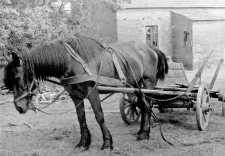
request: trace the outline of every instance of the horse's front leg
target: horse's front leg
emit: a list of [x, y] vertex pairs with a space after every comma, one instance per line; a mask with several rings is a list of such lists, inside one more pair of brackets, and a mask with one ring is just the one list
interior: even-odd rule
[[104, 118], [104, 114], [102, 110], [99, 94], [97, 89], [95, 87], [94, 91], [92, 87], [89, 87], [89, 90], [91, 93], [88, 98], [89, 101], [91, 105], [95, 115], [95, 117], [97, 121], [100, 126], [103, 136], [103, 144], [101, 148], [102, 150], [108, 148], [113, 149], [113, 142], [112, 137], [107, 127], [106, 126]]
[[75, 105], [78, 119], [80, 126], [80, 130], [81, 136], [80, 141], [77, 145], [77, 147], [85, 147], [83, 148], [88, 149], [91, 143], [91, 135], [89, 130], [87, 126], [85, 112], [84, 104], [83, 99], [80, 98], [75, 96], [70, 95], [70, 96], [73, 101]]

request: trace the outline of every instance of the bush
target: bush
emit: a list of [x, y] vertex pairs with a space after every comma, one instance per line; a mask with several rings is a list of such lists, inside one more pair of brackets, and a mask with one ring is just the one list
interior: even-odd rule
[[3, 50], [12, 51], [17, 53], [21, 53], [22, 51], [26, 51], [35, 47], [43, 43], [56, 39], [61, 39], [67, 37], [72, 36], [78, 33], [85, 33], [90, 35], [91, 33], [89, 30], [91, 29], [92, 25], [89, 14], [82, 7], [82, 5], [77, 5], [76, 12], [79, 12], [79, 16], [75, 16], [64, 13], [57, 7], [52, 6], [54, 5], [40, 6], [34, 6], [30, 4], [25, 4], [23, 0], [22, 2], [16, 5], [11, 4], [11, 5], [4, 3], [0, 3], [0, 48]]

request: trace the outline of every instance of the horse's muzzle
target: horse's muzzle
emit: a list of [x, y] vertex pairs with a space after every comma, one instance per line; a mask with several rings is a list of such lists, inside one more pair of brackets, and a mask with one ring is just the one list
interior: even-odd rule
[[25, 114], [29, 108], [27, 107], [29, 107], [27, 102], [25, 98], [24, 100], [22, 100], [19, 102], [14, 101], [14, 104], [17, 111], [21, 114]]
[[17, 111], [21, 114], [24, 114], [26, 112], [20, 107], [16, 107]]

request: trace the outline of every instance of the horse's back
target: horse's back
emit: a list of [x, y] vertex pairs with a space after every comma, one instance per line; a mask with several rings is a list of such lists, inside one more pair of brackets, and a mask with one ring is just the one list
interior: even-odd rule
[[109, 45], [113, 48], [117, 50], [118, 50], [125, 55], [131, 55], [135, 57], [139, 57], [142, 58], [142, 61], [146, 60], [150, 60], [151, 62], [155, 62], [157, 60], [157, 56], [155, 52], [151, 49], [144, 43], [140, 40], [131, 40], [129, 41], [119, 42], [111, 44]]
[[135, 73], [135, 75], [139, 75], [142, 77], [155, 77], [157, 70], [158, 57], [156, 53], [144, 43], [142, 41], [138, 40], [130, 40], [132, 41], [118, 42], [110, 45], [110, 46], [115, 49], [121, 52], [127, 60], [131, 66]]

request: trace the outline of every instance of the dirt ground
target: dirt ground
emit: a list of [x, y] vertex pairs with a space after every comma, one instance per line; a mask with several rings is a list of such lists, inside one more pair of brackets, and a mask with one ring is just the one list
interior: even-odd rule
[[[212, 99], [211, 104], [214, 110], [212, 114], [211, 120], [207, 130], [205, 131], [197, 131], [196, 116], [194, 111], [188, 111], [185, 109], [175, 109], [166, 113], [161, 113], [156, 109], [154, 109], [158, 119], [161, 121], [164, 135], [166, 139], [174, 144], [174, 147], [165, 142], [160, 135], [159, 126], [151, 128], [150, 140], [140, 141], [136, 141], [136, 133], [139, 129], [139, 123], [132, 125], [126, 125], [122, 120], [119, 110], [119, 104], [118, 99], [121, 94], [117, 94], [102, 104], [106, 123], [112, 135], [114, 143], [114, 149], [111, 151], [108, 150], [102, 151], [100, 149], [102, 145], [102, 136], [101, 131], [96, 121], [93, 113], [88, 102], [86, 100], [85, 102], [87, 121], [92, 137], [92, 143], [89, 150], [81, 152], [74, 146], [78, 143], [80, 136], [80, 131], [75, 110], [73, 110], [68, 113], [61, 115], [49, 115], [39, 112], [35, 113], [31, 111], [24, 115], [20, 115], [15, 109], [11, 101], [0, 106], [0, 156], [70, 156], [79, 155], [83, 156], [90, 155], [130, 155], [173, 156], [225, 156], [225, 118], [221, 116], [221, 102], [218, 102], [217, 99]], [[70, 99], [65, 99], [64, 101], [58, 102], [45, 110], [46, 112], [59, 113], [72, 109], [74, 106]], [[219, 88], [225, 90], [225, 68], [223, 68], [220, 73], [215, 85], [214, 90]], [[213, 70], [205, 70], [202, 79], [203, 83], [209, 83], [214, 72]], [[191, 80], [196, 71], [187, 72], [187, 77]], [[12, 95], [0, 96], [0, 100], [12, 99]], [[188, 144], [185, 146], [181, 144], [181, 143]], [[173, 138], [174, 138], [180, 142], [175, 141]]]

